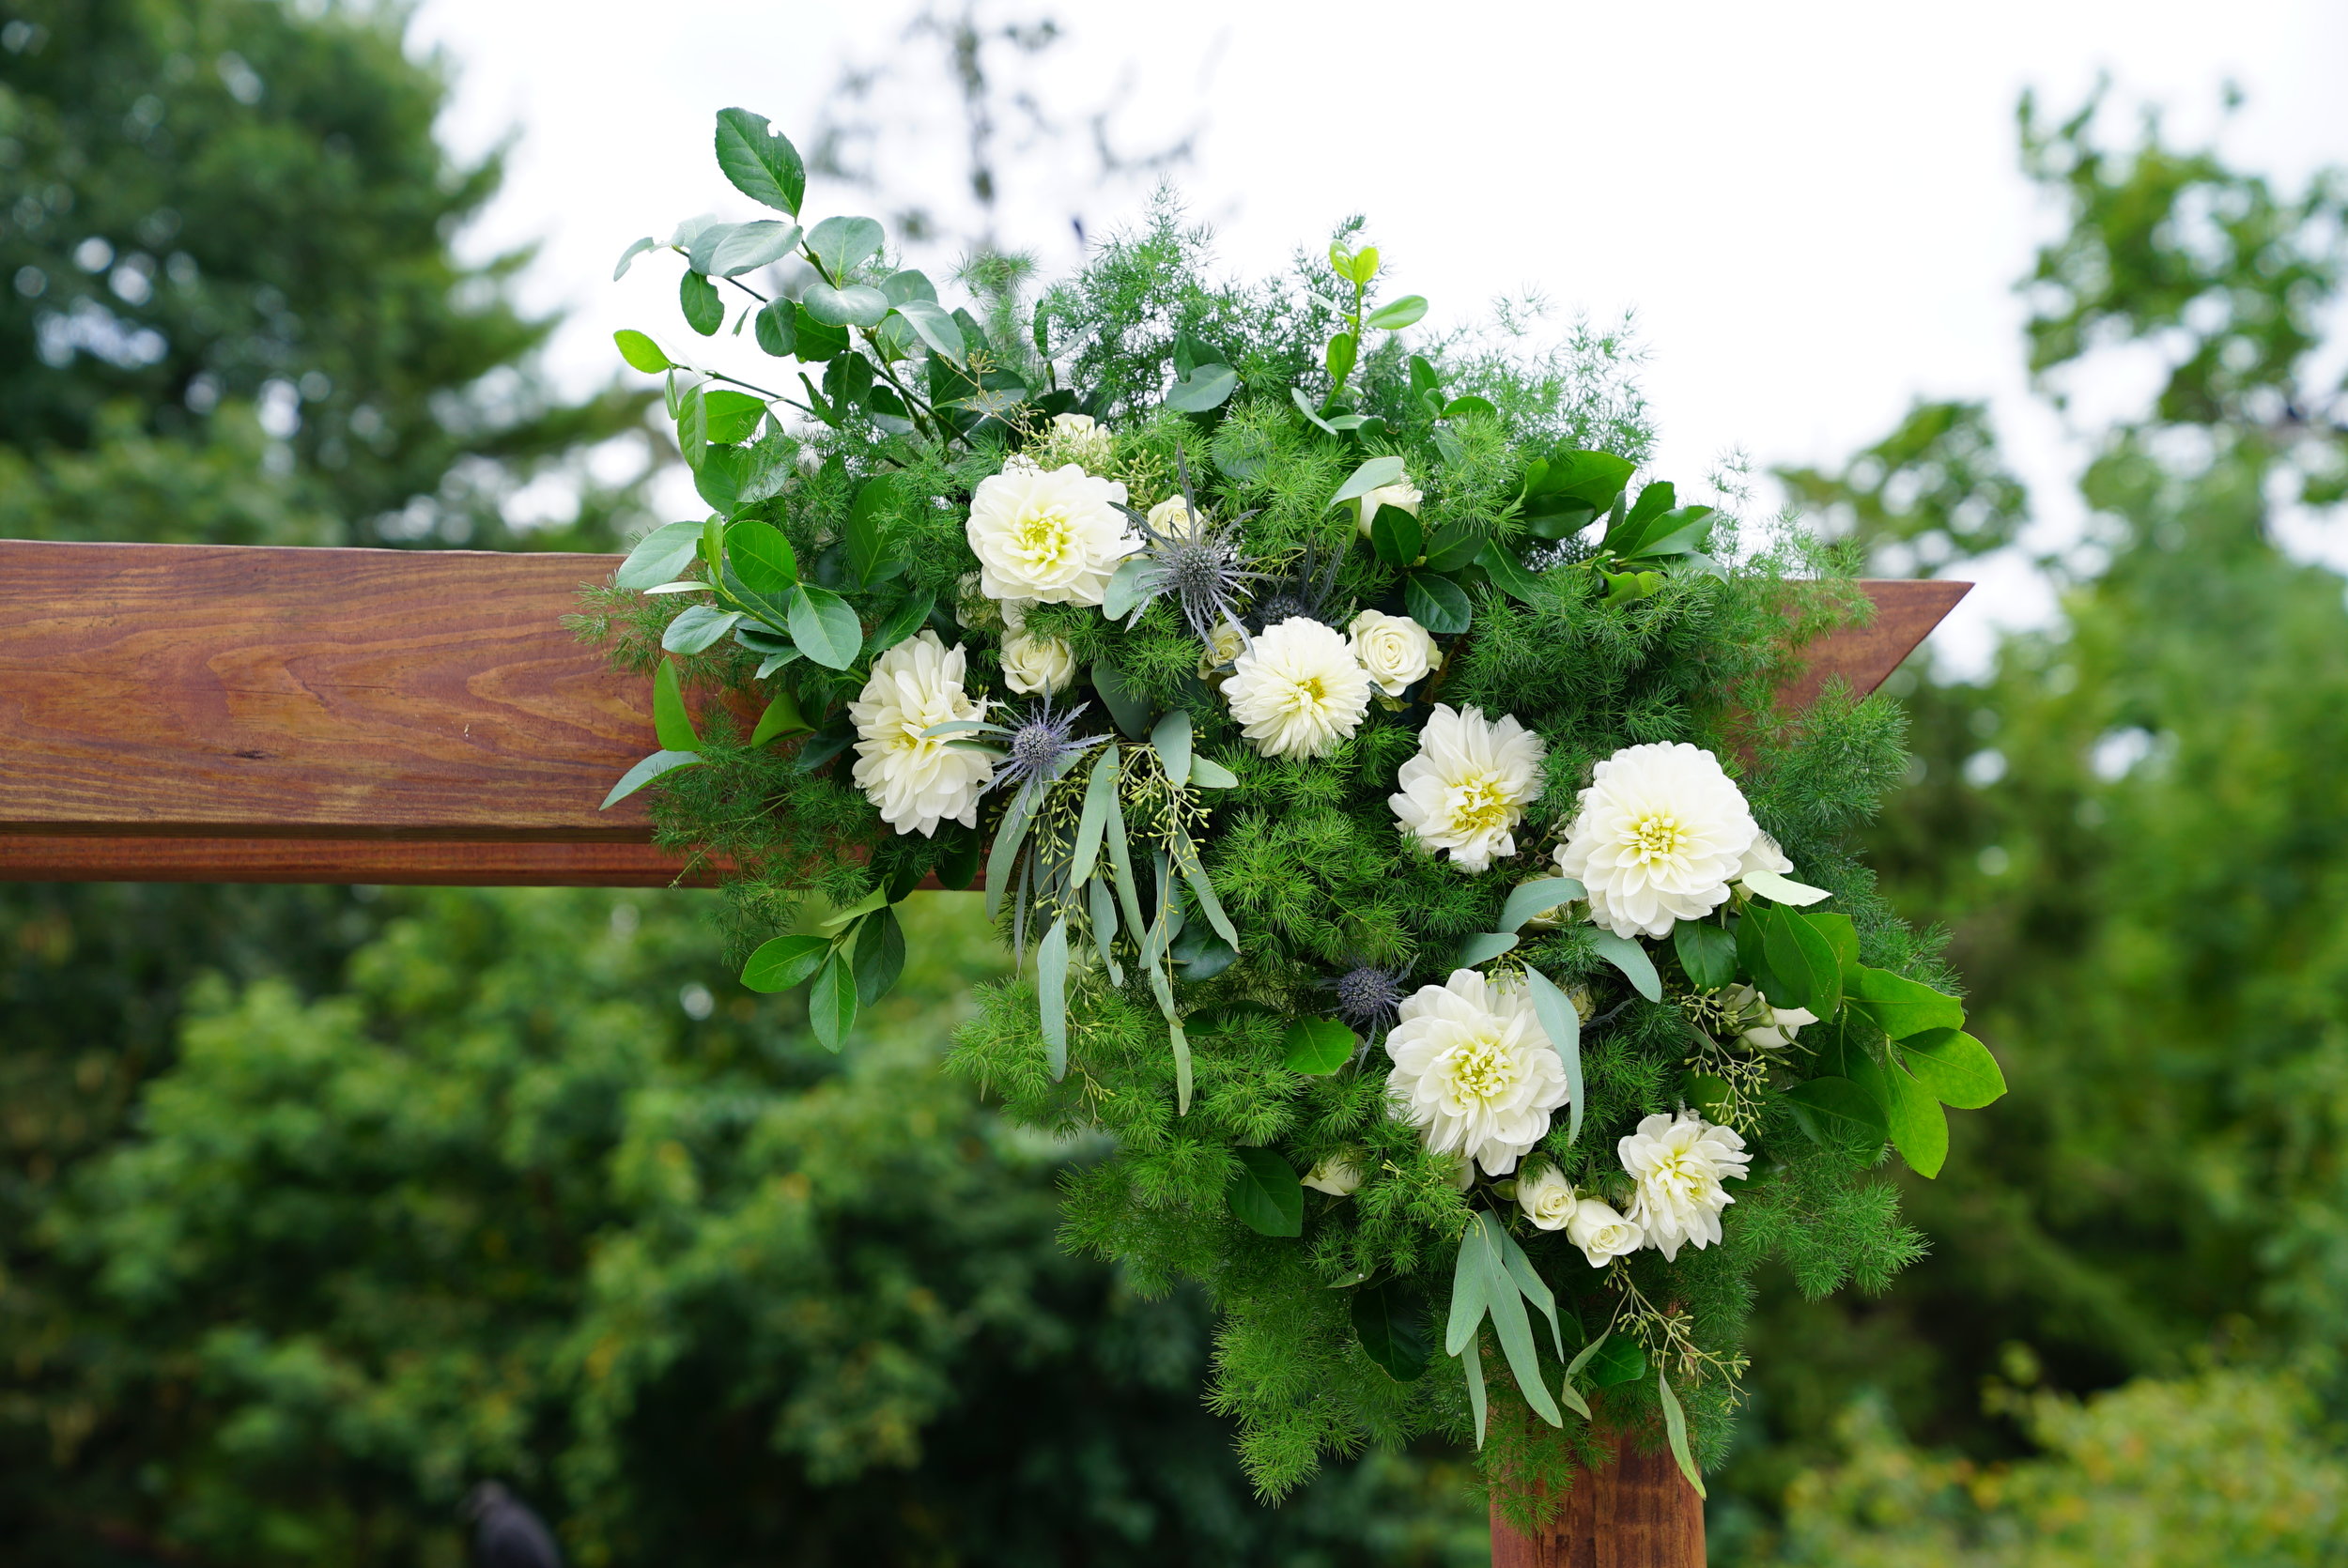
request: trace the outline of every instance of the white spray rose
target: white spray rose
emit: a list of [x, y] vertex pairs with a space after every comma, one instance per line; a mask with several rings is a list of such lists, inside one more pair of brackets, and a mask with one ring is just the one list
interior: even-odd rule
[[1238, 628], [1226, 622], [1216, 625], [1209, 636], [1197, 671], [1200, 679], [1207, 680], [1235, 662], [1246, 647], [1246, 640]]
[[1292, 617], [1260, 633], [1238, 657], [1222, 691], [1245, 736], [1267, 757], [1322, 758], [1357, 730], [1369, 705], [1370, 682], [1343, 637], [1329, 626], [1305, 617]]
[[1063, 413], [1053, 418], [1049, 440], [1055, 451], [1081, 465], [1094, 467], [1104, 466], [1113, 454], [1113, 441], [1109, 432], [1091, 416], [1078, 413]]
[[1557, 1165], [1545, 1163], [1535, 1175], [1519, 1177], [1515, 1199], [1526, 1216], [1537, 1228], [1552, 1231], [1564, 1228], [1573, 1213], [1578, 1198], [1572, 1184]]
[[968, 698], [964, 685], [965, 656], [963, 648], [945, 649], [934, 631], [925, 630], [879, 656], [857, 699], [849, 704], [848, 714], [859, 735], [852, 776], [895, 832], [930, 837], [944, 819], [975, 827], [978, 800], [993, 773], [992, 761], [983, 755], [949, 746], [947, 738], [925, 739], [922, 731], [940, 723], [982, 718], [987, 703]]
[[1432, 636], [1413, 619], [1366, 608], [1354, 617], [1348, 628], [1352, 649], [1374, 684], [1389, 698], [1399, 698], [1411, 684], [1426, 677], [1441, 661]]
[[1793, 1042], [1800, 1027], [1818, 1022], [1816, 1016], [1804, 1008], [1773, 1007], [1753, 986], [1739, 983], [1720, 993], [1723, 1009], [1735, 1022], [1740, 1037], [1759, 1050], [1779, 1050]]
[[1473, 970], [1458, 969], [1444, 986], [1426, 986], [1403, 1002], [1383, 1044], [1394, 1065], [1388, 1083], [1388, 1099], [1398, 1117], [1420, 1129], [1429, 1149], [1463, 1154], [1492, 1176], [1506, 1174], [1547, 1132], [1552, 1113], [1567, 1101], [1568, 1092], [1563, 1064], [1539, 1024], [1522, 984], [1497, 984]]
[[1792, 872], [1793, 864], [1771, 836], [1756, 829], [1753, 840], [1739, 861], [1734, 880], [1739, 881], [1756, 871], [1784, 875]]
[[967, 541], [981, 562], [981, 590], [996, 600], [1026, 599], [1046, 603], [1099, 606], [1116, 565], [1141, 546], [1119, 506], [1127, 499], [1123, 484], [1096, 478], [1073, 464], [1053, 470], [1017, 471], [1010, 468], [979, 483], [966, 527]]
[[1001, 648], [1001, 663], [1006, 684], [1012, 692], [1024, 695], [1042, 693], [1057, 695], [1072, 685], [1077, 669], [1073, 651], [1066, 639], [1019, 631], [1006, 638]]
[[1363, 1175], [1352, 1161], [1341, 1156], [1332, 1156], [1320, 1161], [1302, 1180], [1304, 1186], [1338, 1197], [1350, 1196], [1362, 1185]]
[[1617, 1150], [1623, 1165], [1638, 1185], [1629, 1220], [1643, 1228], [1647, 1241], [1673, 1262], [1683, 1242], [1701, 1250], [1722, 1239], [1720, 1212], [1735, 1200], [1722, 1185], [1726, 1177], [1745, 1178], [1751, 1161], [1741, 1136], [1732, 1130], [1708, 1123], [1692, 1111], [1683, 1111], [1676, 1117], [1660, 1114], [1644, 1118], [1634, 1132], [1620, 1139]]
[[1478, 874], [1488, 869], [1493, 857], [1514, 854], [1513, 828], [1522, 821], [1524, 807], [1539, 797], [1545, 746], [1537, 733], [1524, 730], [1511, 715], [1491, 724], [1475, 706], [1459, 711], [1438, 703], [1421, 732], [1419, 751], [1398, 771], [1400, 792], [1389, 797], [1390, 808], [1430, 852], [1447, 852], [1462, 869]]
[[1604, 1268], [1612, 1258], [1627, 1255], [1638, 1250], [1647, 1241], [1643, 1228], [1601, 1200], [1585, 1197], [1579, 1200], [1565, 1226], [1569, 1242], [1581, 1249], [1592, 1268]]
[[1423, 497], [1421, 492], [1406, 479], [1394, 484], [1374, 488], [1358, 499], [1358, 530], [1364, 539], [1370, 537], [1373, 518], [1380, 507], [1390, 506], [1419, 516]]
[[1677, 919], [1699, 919], [1722, 903], [1759, 830], [1741, 793], [1711, 753], [1686, 743], [1630, 746], [1598, 764], [1566, 840], [1554, 853], [1561, 874], [1581, 881], [1590, 899], [1592, 919], [1623, 936], [1668, 936]]

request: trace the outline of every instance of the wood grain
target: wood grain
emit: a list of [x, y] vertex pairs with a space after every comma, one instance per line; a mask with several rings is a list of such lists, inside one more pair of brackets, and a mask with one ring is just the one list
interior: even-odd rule
[[[654, 853], [641, 798], [602, 813], [595, 807], [618, 775], [654, 747], [648, 682], [614, 673], [561, 624], [582, 583], [607, 580], [617, 557], [0, 541], [0, 880], [162, 880], [656, 885], [671, 881], [679, 865]], [[1871, 691], [1964, 593], [1963, 583], [1875, 582], [1875, 623], [1819, 639], [1790, 701], [1805, 701], [1833, 675]]]
[[1645, 1453], [1623, 1442], [1613, 1464], [1576, 1477], [1551, 1526], [1529, 1537], [1505, 1523], [1496, 1501], [1491, 1514], [1493, 1568], [1705, 1568], [1706, 1547], [1704, 1503], [1678, 1471], [1668, 1453]]

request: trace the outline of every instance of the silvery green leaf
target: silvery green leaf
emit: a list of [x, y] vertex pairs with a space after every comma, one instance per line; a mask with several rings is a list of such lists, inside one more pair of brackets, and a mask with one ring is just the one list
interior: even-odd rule
[[1312, 424], [1334, 436], [1338, 433], [1335, 427], [1321, 416], [1311, 402], [1300, 389], [1291, 388], [1291, 396], [1293, 404]]
[[1106, 818], [1106, 839], [1119, 899], [1125, 917], [1126, 929], [1138, 939], [1145, 927], [1138, 899], [1138, 887], [1131, 857], [1130, 846], [1120, 803], [1113, 792]]
[[1828, 891], [1795, 882], [1778, 873], [1764, 869], [1756, 869], [1743, 874], [1739, 880], [1749, 891], [1790, 906], [1801, 907], [1823, 900], [1831, 896]]
[[1200, 754], [1192, 758], [1189, 780], [1190, 785], [1195, 788], [1228, 789], [1236, 788], [1240, 782], [1236, 774]]
[[1112, 574], [1104, 589], [1102, 608], [1104, 618], [1114, 623], [1139, 609], [1155, 593], [1145, 593], [1140, 587], [1140, 579], [1151, 570], [1153, 564], [1146, 556], [1134, 556], [1122, 561]]
[[1480, 1224], [1472, 1222], [1462, 1237], [1455, 1262], [1453, 1287], [1444, 1341], [1446, 1354], [1459, 1355], [1468, 1347], [1488, 1309], [1487, 1275], [1480, 1264], [1478, 1251], [1485, 1245]]
[[770, 655], [763, 660], [756, 672], [755, 679], [764, 680], [801, 656], [796, 648]]
[[651, 587], [641, 591], [649, 596], [701, 591], [711, 591], [712, 585], [708, 582], [693, 579], [678, 579]]
[[1473, 933], [1462, 941], [1456, 961], [1460, 967], [1473, 967], [1517, 947], [1519, 939], [1516, 935], [1495, 932]]
[[607, 796], [599, 809], [607, 808], [631, 794], [662, 774], [704, 761], [700, 752], [663, 749], [649, 755], [627, 770]]
[[1113, 743], [1104, 747], [1092, 768], [1082, 806], [1075, 848], [1069, 873], [1072, 885], [1082, 885], [1091, 877], [1105, 830], [1107, 814], [1119, 786], [1120, 759], [1118, 747]]
[[697, 605], [687, 608], [672, 623], [664, 633], [662, 645], [665, 650], [681, 654], [689, 654], [703, 652], [725, 637], [744, 617], [740, 611], [723, 611], [707, 605]]
[[1151, 733], [1151, 744], [1158, 755], [1163, 770], [1169, 780], [1179, 785], [1186, 782], [1190, 770], [1193, 728], [1187, 711], [1176, 709], [1162, 716], [1153, 727]]
[[949, 314], [933, 300], [907, 300], [895, 303], [895, 315], [905, 321], [932, 351], [951, 361], [961, 361], [965, 356], [965, 345], [959, 327]]
[[1650, 1002], [1661, 1001], [1661, 993], [1660, 976], [1645, 950], [1635, 939], [1622, 937], [1604, 928], [1596, 928], [1591, 934], [1591, 942], [1596, 950], [1622, 972], [1641, 995]]
[[694, 559], [703, 526], [701, 522], [675, 522], [656, 529], [640, 540], [631, 549], [613, 577], [615, 588], [641, 590], [672, 580]]
[[826, 326], [875, 328], [892, 308], [878, 289], [861, 285], [840, 288], [819, 283], [809, 285], [800, 301], [811, 318]]
[[950, 735], [981, 732], [1002, 734], [1010, 732], [1002, 727], [981, 720], [957, 720], [942, 722], [929, 727], [922, 731], [922, 738], [940, 738]]
[[1094, 945], [1108, 973], [1111, 984], [1121, 988], [1125, 984], [1121, 967], [1115, 957], [1114, 945], [1119, 930], [1115, 900], [1107, 878], [1094, 877], [1086, 885]]
[[1001, 821], [987, 863], [985, 882], [985, 910], [990, 920], [998, 914], [1009, 873], [1026, 834], [1029, 817], [1040, 796], [1038, 782], [1032, 781], [1021, 787]]
[[1487, 1395], [1480, 1358], [1480, 1346], [1472, 1344], [1460, 1355], [1476, 1429], [1476, 1446], [1480, 1450], [1484, 1444], [1487, 1429]]
[[1194, 846], [1185, 833], [1178, 840], [1182, 860], [1182, 871], [1211, 927], [1236, 953], [1242, 945], [1235, 930], [1222, 907]]
[[807, 249], [836, 280], [880, 253], [885, 242], [885, 231], [878, 222], [865, 217], [835, 216], [817, 223], [806, 237]]
[[1504, 931], [1519, 931], [1528, 920], [1547, 910], [1585, 896], [1585, 889], [1578, 880], [1565, 877], [1546, 877], [1519, 886], [1510, 893], [1504, 906], [1498, 926]]
[[800, 229], [796, 223], [771, 220], [762, 220], [736, 225], [715, 246], [706, 270], [715, 276], [734, 277], [769, 265], [790, 254], [799, 242]]
[[1476, 1228], [1484, 1232], [1483, 1243], [1477, 1253], [1478, 1266], [1486, 1272], [1484, 1285], [1491, 1317], [1509, 1368], [1529, 1406], [1553, 1426], [1563, 1426], [1562, 1416], [1540, 1374], [1537, 1348], [1520, 1285], [1504, 1260], [1502, 1247], [1506, 1236], [1497, 1218], [1486, 1210], [1476, 1216]]
[[1658, 1376], [1659, 1394], [1664, 1416], [1670, 1449], [1682, 1473], [1701, 1499], [1708, 1497], [1700, 1472], [1695, 1464], [1689, 1445], [1685, 1418], [1680, 1404], [1664, 1373], [1659, 1370]]
[[1502, 1227], [1500, 1237], [1502, 1260], [1520, 1292], [1546, 1315], [1552, 1326], [1554, 1344], [1560, 1360], [1565, 1359], [1561, 1323], [1557, 1313], [1553, 1293], [1534, 1268], [1530, 1259], [1512, 1237]]
[[1577, 1142], [1583, 1120], [1584, 1099], [1580, 1044], [1580, 1014], [1572, 1002], [1546, 975], [1528, 965], [1524, 972], [1528, 991], [1537, 1020], [1565, 1068], [1569, 1104], [1568, 1145]]
[[657, 241], [648, 236], [635, 240], [623, 253], [612, 272], [612, 281], [617, 282], [629, 270], [635, 256], [657, 247]]
[[1185, 1033], [1179, 1019], [1173, 1015], [1169, 998], [1166, 1004], [1166, 1021], [1169, 1031], [1169, 1043], [1176, 1069], [1178, 1102], [1178, 1115], [1186, 1115], [1193, 1097], [1193, 1063]]
[[1372, 490], [1398, 483], [1406, 475], [1402, 457], [1390, 455], [1372, 458], [1363, 462], [1332, 497], [1327, 505], [1333, 507], [1367, 494]]
[[1039, 945], [1037, 970], [1041, 1033], [1046, 1047], [1048, 1070], [1056, 1083], [1065, 1076], [1067, 1058], [1065, 988], [1069, 954], [1068, 917], [1063, 914], [1054, 924]]

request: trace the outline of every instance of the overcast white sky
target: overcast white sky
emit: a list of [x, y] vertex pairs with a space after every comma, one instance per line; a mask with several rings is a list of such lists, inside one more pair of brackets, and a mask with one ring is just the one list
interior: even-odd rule
[[[1800, 3], [1321, 5], [1213, 0], [1151, 8], [1103, 0], [1034, 0], [993, 14], [1058, 17], [1067, 36], [1024, 80], [1049, 112], [1070, 118], [1114, 101], [1113, 133], [1133, 148], [1201, 129], [1180, 182], [1236, 270], [1268, 269], [1349, 212], [1367, 212], [1399, 291], [1428, 294], [1440, 320], [1474, 319], [1496, 295], [1535, 286], [1566, 311], [1637, 314], [1664, 476], [1694, 481], [1738, 449], [1756, 464], [1834, 461], [1887, 431], [1913, 396], [1987, 396], [2052, 537], [2078, 526], [2066, 485], [2078, 454], [2023, 384], [2013, 288], [2049, 220], [2015, 167], [2014, 102], [2026, 85], [2065, 110], [2109, 71], [2122, 105], [2158, 100], [2184, 137], [2210, 131], [2220, 83], [2237, 81], [2250, 97], [2223, 143], [2240, 160], [2294, 181], [2321, 163], [2348, 163], [2348, 7], [2338, 0], [1979, 0], [1965, 8]], [[615, 327], [678, 336], [673, 264], [660, 257], [613, 284], [610, 266], [626, 242], [699, 212], [751, 217], [711, 161], [711, 115], [739, 103], [804, 140], [844, 63], [917, 59], [902, 34], [919, 1], [686, 7], [611, 0], [423, 0], [412, 37], [453, 56], [460, 86], [443, 134], [464, 152], [517, 135], [507, 188], [469, 247], [543, 242], [526, 288], [533, 303], [572, 311], [553, 363], [574, 386], [610, 376]], [[2047, 601], [2028, 571], [1992, 568], [1942, 645], [1963, 666], [1983, 656], [1992, 624], [2037, 619]], [[1066, 194], [1043, 180], [1011, 192], [1003, 238], [1074, 256]], [[953, 143], [942, 122], [891, 165], [894, 186], [953, 186]], [[1113, 192], [1082, 198], [1093, 232], [1135, 201]], [[818, 210], [858, 210], [853, 192], [826, 192]]]

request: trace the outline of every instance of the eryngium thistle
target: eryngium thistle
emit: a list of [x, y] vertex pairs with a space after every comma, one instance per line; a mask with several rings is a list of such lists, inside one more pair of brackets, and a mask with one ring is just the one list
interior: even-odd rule
[[1104, 733], [1073, 740], [1071, 734], [1075, 720], [1090, 704], [1082, 703], [1055, 715], [1050, 696], [1046, 695], [1030, 710], [1025, 718], [1010, 729], [1004, 740], [1004, 754], [990, 789], [1018, 789], [1033, 781], [1057, 777], [1064, 762], [1109, 738]]
[[1407, 971], [1358, 963], [1341, 975], [1321, 982], [1335, 993], [1336, 1010], [1339, 1018], [1366, 1037], [1373, 1039], [1395, 1022], [1406, 988]]
[[1221, 623], [1240, 627], [1239, 607], [1253, 584], [1270, 580], [1268, 575], [1252, 569], [1234, 534], [1238, 520], [1222, 526], [1211, 522], [1197, 502], [1187, 476], [1186, 461], [1178, 448], [1177, 460], [1182, 489], [1181, 498], [1162, 502], [1147, 515], [1126, 510], [1144, 538], [1140, 557], [1148, 563], [1137, 579], [1136, 618], [1141, 605], [1162, 593], [1175, 598], [1192, 633], [1202, 642], [1211, 644], [1213, 631]]

